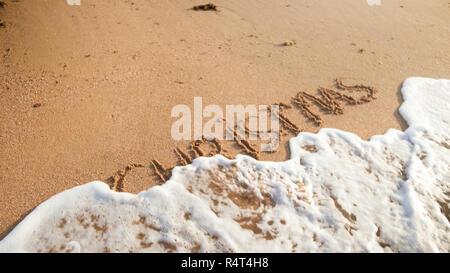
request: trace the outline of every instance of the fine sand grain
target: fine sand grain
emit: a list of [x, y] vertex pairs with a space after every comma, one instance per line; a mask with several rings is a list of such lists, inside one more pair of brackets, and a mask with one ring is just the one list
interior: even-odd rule
[[[5, 1], [0, 10], [0, 201], [0, 239], [28, 212], [40, 203], [59, 192], [95, 180], [102, 180], [118, 191], [140, 192], [169, 179], [172, 166], [189, 164], [195, 157], [217, 154], [233, 157], [240, 152], [265, 160], [285, 160], [288, 156], [287, 140], [299, 131], [316, 132], [321, 128], [330, 127], [355, 133], [365, 140], [390, 128], [405, 129], [406, 125], [397, 112], [402, 100], [399, 89], [404, 79], [414, 76], [449, 79], [450, 9], [447, 0], [382, 1], [382, 6], [369, 6], [365, 0], [294, 0], [272, 1], [240, 0], [214, 1], [215, 10], [192, 9], [208, 2], [167, 0], [161, 1], [136, 0], [132, 1], [82, 0], [82, 6], [68, 6], [64, 0], [35, 1], [31, 0]], [[170, 110], [177, 104], [193, 105], [193, 96], [201, 96], [204, 104], [282, 104], [280, 118], [284, 127], [281, 147], [275, 153], [259, 153], [257, 143], [242, 141], [220, 143], [215, 141], [175, 142], [170, 136], [172, 121]]]

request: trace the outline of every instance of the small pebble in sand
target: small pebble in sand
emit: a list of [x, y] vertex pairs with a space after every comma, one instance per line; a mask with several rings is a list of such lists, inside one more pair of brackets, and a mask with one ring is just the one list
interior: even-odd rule
[[366, 52], [367, 51], [363, 48], [362, 48], [358, 50], [358, 53], [362, 53], [361, 54]]
[[2, 56], [6, 57], [10, 56], [12, 52], [12, 48], [7, 48], [5, 51], [4, 55]]
[[287, 41], [282, 44], [284, 46], [292, 46], [296, 44], [294, 41]]
[[37, 103], [32, 106], [34, 108], [38, 108], [42, 106], [42, 104], [41, 103]]
[[211, 10], [214, 11], [218, 11], [217, 6], [215, 4], [209, 3], [208, 4], [195, 6], [192, 8], [197, 11], [200, 10], [207, 11]]

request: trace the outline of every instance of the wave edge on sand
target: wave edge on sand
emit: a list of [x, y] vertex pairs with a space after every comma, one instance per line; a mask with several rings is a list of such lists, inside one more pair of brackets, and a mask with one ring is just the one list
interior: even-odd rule
[[438, 80], [422, 78], [409, 78], [403, 84], [402, 93], [405, 100], [399, 111], [411, 127], [404, 132], [392, 129], [385, 134], [372, 137], [370, 141], [364, 141], [354, 134], [334, 129], [322, 129], [318, 134], [302, 133], [290, 140], [291, 159], [284, 162], [262, 162], [241, 154], [233, 161], [221, 156], [197, 159], [190, 165], [174, 169], [170, 180], [161, 186], [154, 187], [137, 195], [114, 192], [103, 182], [94, 182], [68, 190], [53, 197], [36, 208], [0, 243], [0, 252], [446, 252], [450, 251], [450, 231], [448, 202], [450, 198], [450, 107], [448, 98], [450, 94], [450, 80]]

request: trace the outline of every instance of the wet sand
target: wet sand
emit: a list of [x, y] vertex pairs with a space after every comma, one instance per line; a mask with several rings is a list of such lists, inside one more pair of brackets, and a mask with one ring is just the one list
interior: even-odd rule
[[[0, 120], [2, 125], [0, 129], [0, 230], [4, 235], [24, 215], [38, 204], [59, 192], [94, 180], [106, 181], [132, 163], [142, 164], [143, 168], [135, 168], [126, 175], [126, 190], [135, 193], [161, 183], [152, 166], [152, 159], [167, 167], [179, 164], [174, 148], [187, 149], [189, 142], [174, 142], [170, 135], [173, 119], [170, 114], [172, 107], [179, 104], [193, 105], [193, 96], [202, 96], [204, 105], [289, 103], [300, 90], [316, 96], [318, 87], [333, 88], [335, 79], [342, 78], [348, 84], [363, 84], [377, 88], [376, 100], [360, 105], [344, 105], [344, 113], [339, 115], [328, 114], [312, 106], [324, 121], [319, 127], [308, 121], [298, 108], [291, 108], [286, 114], [292, 122], [308, 132], [317, 132], [320, 128], [331, 127], [355, 133], [366, 140], [391, 128], [404, 130], [407, 126], [397, 112], [402, 101], [399, 89], [406, 77], [450, 78], [449, 62], [450, 26], [448, 1], [382, 1], [382, 6], [370, 6], [364, 1], [316, 1], [308, 0], [268, 1], [214, 1], [220, 11], [193, 11], [192, 6], [205, 3], [197, 1], [105, 1], [82, 0], [82, 6], [68, 6], [64, 0], [39, 1], [23, 0], [18, 2], [5, 0], [6, 6], [0, 9], [0, 20], [6, 25], [0, 29]], [[277, 153], [262, 155], [260, 159], [281, 161], [288, 158], [287, 141], [293, 132], [285, 136]], [[230, 145], [231, 156], [245, 152], [235, 145]], [[284, 42], [293, 42], [291, 46], [284, 46]]]

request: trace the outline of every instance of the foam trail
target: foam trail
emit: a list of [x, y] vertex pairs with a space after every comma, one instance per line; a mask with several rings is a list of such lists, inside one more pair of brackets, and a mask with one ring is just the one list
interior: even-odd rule
[[290, 141], [292, 158], [285, 162], [260, 162], [246, 156], [238, 156], [236, 160], [229, 160], [221, 156], [196, 159], [191, 165], [174, 168], [172, 177], [167, 183], [136, 195], [112, 192], [105, 183], [95, 182], [69, 190], [57, 195], [40, 205], [13, 230], [0, 244], [1, 252], [176, 252], [433, 252], [450, 252], [449, 199], [450, 195], [450, 80], [410, 78], [405, 81], [402, 90], [404, 101], [400, 112], [411, 127], [404, 132], [389, 130], [385, 135], [375, 136], [368, 142], [353, 134], [333, 129], [323, 129], [318, 134], [301, 133]]

